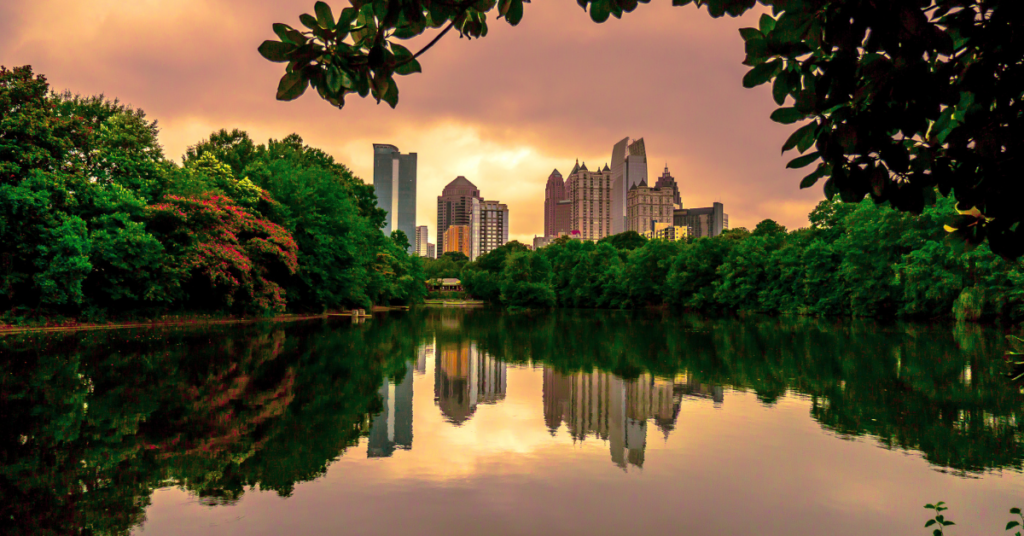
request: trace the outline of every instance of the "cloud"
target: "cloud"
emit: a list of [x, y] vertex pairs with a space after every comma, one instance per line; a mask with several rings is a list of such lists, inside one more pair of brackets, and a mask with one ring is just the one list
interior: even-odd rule
[[[299, 12], [312, 10], [312, 2], [261, 3], [236, 0], [119, 1], [9, 0], [0, 7], [0, 55], [8, 65], [31, 64], [59, 90], [105, 94], [141, 108], [160, 122], [166, 153], [174, 158], [215, 128], [242, 128], [259, 140], [298, 132], [309, 144], [324, 148], [366, 180], [372, 179], [372, 143], [385, 142], [419, 154], [418, 223], [436, 226], [436, 197], [447, 182], [462, 174], [479, 186], [484, 196], [510, 205], [513, 238], [526, 241], [543, 230], [543, 186], [553, 167], [567, 172], [577, 157], [593, 165], [609, 162], [612, 143], [626, 135], [646, 138], [651, 176], [658, 176], [666, 162], [681, 186], [684, 205], [695, 207], [723, 201], [733, 226], [751, 226], [770, 217], [791, 228], [806, 226], [806, 213], [821, 196], [820, 189], [799, 191], [800, 172], [784, 169], [787, 159], [777, 152], [793, 128], [774, 124], [767, 118], [775, 106], [766, 87], [748, 90], [741, 88], [743, 45], [736, 29], [756, 24], [754, 13], [741, 19], [714, 19], [692, 7], [674, 8], [666, 3], [642, 5], [633, 13], [597, 26], [573, 1], [528, 3], [523, 23], [514, 28], [492, 18], [487, 38], [472, 41], [449, 35], [423, 57], [424, 72], [401, 79], [401, 101], [396, 111], [368, 100], [354, 99], [340, 112], [310, 94], [288, 104], [272, 99], [282, 67], [265, 61], [254, 51], [261, 41], [272, 37], [272, 22], [296, 23]], [[414, 51], [429, 35], [409, 44]]]

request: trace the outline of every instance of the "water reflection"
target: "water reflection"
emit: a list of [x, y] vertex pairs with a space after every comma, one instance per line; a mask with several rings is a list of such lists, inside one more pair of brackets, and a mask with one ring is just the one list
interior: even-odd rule
[[1001, 469], [1020, 470], [1024, 453], [1024, 393], [1006, 380], [1001, 334], [977, 328], [906, 326], [887, 328], [860, 322], [835, 323], [808, 319], [709, 319], [692, 316], [572, 312], [512, 316], [489, 311], [424, 310], [352, 324], [342, 319], [306, 323], [0, 337], [0, 532], [5, 534], [126, 533], [143, 522], [154, 490], [174, 486], [210, 505], [233, 505], [254, 488], [289, 497], [300, 483], [318, 479], [346, 452], [365, 441], [366, 456], [386, 465], [418, 452], [413, 430], [431, 396], [413, 385], [429, 391], [432, 372], [434, 409], [453, 431], [486, 418], [484, 406], [513, 403], [510, 367], [538, 377], [537, 430], [567, 445], [599, 445], [602, 457], [623, 470], [672, 471], [670, 465], [646, 462], [652, 444], [667, 442], [671, 436], [701, 434], [680, 424], [682, 408], [725, 413], [747, 391], [769, 409], [791, 394], [806, 398], [814, 425], [841, 437], [867, 436], [871, 445], [918, 452], [937, 469], [970, 476]]

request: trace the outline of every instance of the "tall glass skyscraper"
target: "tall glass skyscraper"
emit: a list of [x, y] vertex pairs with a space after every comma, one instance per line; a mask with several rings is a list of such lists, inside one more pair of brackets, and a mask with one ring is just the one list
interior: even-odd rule
[[645, 145], [643, 139], [633, 140], [627, 137], [614, 144], [611, 160], [611, 179], [612, 183], [611, 206], [612, 215], [611, 220], [611, 234], [617, 234], [626, 231], [627, 201], [627, 194], [631, 187], [647, 181], [647, 165]]
[[410, 249], [415, 246], [417, 173], [417, 153], [401, 154], [396, 146], [385, 144], [374, 144], [374, 186], [378, 206], [386, 211], [384, 233], [389, 236], [393, 230], [402, 230], [410, 242]]

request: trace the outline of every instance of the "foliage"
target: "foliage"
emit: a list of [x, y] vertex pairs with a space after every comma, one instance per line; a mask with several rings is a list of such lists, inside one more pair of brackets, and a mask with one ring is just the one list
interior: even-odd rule
[[621, 233], [604, 237], [597, 242], [602, 243], [608, 243], [617, 249], [626, 250], [633, 250], [643, 246], [647, 242], [647, 238], [634, 231], [626, 231]]
[[221, 130], [188, 149], [181, 167], [165, 159], [158, 141], [158, 126], [142, 112], [103, 97], [50, 93], [45, 78], [22, 66], [11, 71], [0, 67], [0, 320], [9, 321], [61, 317], [94, 321], [188, 310], [260, 315], [286, 311], [320, 311], [382, 303], [414, 303], [424, 296], [422, 263], [383, 235], [384, 212], [376, 206], [373, 189], [324, 152], [305, 145], [297, 134], [256, 146], [245, 132]]
[[[771, 82], [773, 99], [780, 107], [770, 115], [774, 122], [799, 125], [783, 146], [783, 151], [797, 149], [802, 155], [787, 164], [788, 169], [819, 164], [800, 184], [805, 189], [824, 179], [825, 196], [857, 203], [866, 197], [916, 215], [935, 202], [936, 193], [955, 197], [960, 215], [950, 218], [950, 228], [972, 245], [988, 238], [993, 252], [1012, 259], [1024, 255], [1024, 213], [1017, 206], [1024, 189], [1018, 178], [1019, 156], [1024, 150], [1022, 131], [1022, 46], [1016, 31], [1024, 22], [1024, 12], [1006, 0], [935, 0], [923, 2], [879, 2], [875, 0], [673, 0], [673, 5], [705, 7], [713, 17], [742, 15], [759, 3], [772, 11], [762, 15], [757, 28], [741, 28], [749, 70], [742, 83], [750, 88]], [[394, 76], [422, 72], [418, 58], [454, 27], [463, 38], [483, 37], [488, 33], [486, 14], [491, 11], [514, 27], [522, 20], [524, 0], [489, 0], [453, 2], [354, 0], [336, 16], [327, 3], [317, 1], [312, 14], [300, 15], [304, 30], [278, 23], [272, 26], [279, 40], [266, 40], [257, 50], [267, 60], [287, 64], [276, 95], [279, 100], [295, 100], [311, 85], [330, 104], [342, 108], [347, 94], [369, 95], [394, 107], [400, 97]], [[628, 13], [647, 0], [577, 0], [596, 23]], [[443, 28], [416, 54], [396, 42], [421, 36], [429, 28]]]
[[[938, 223], [955, 212], [954, 199], [940, 197], [918, 217], [869, 200], [857, 204], [823, 201], [810, 213], [811, 227], [790, 232], [770, 219], [757, 224], [753, 233], [737, 228], [715, 237], [683, 242], [651, 240], [638, 244], [624, 233], [594, 243], [571, 239], [538, 250], [520, 255], [544, 257], [551, 267], [549, 277], [530, 281], [545, 285], [553, 292], [556, 306], [570, 308], [635, 308], [667, 305], [698, 310], [797, 314], [924, 318], [953, 317], [970, 321], [999, 318], [1015, 322], [1024, 319], [1024, 293], [1018, 285], [1024, 281], [1024, 265], [1019, 261], [1009, 261], [993, 253], [985, 243], [968, 251], [937, 229]], [[498, 251], [466, 265], [461, 274], [467, 292], [483, 300], [511, 306], [500, 289], [499, 260], [508, 266], [507, 252]]]

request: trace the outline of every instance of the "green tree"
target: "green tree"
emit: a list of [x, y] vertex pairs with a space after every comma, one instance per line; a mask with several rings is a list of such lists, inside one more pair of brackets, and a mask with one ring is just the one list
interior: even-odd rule
[[602, 243], [608, 243], [617, 249], [624, 250], [634, 250], [641, 247], [647, 242], [647, 238], [634, 231], [626, 231], [621, 233], [604, 237], [597, 242]]

